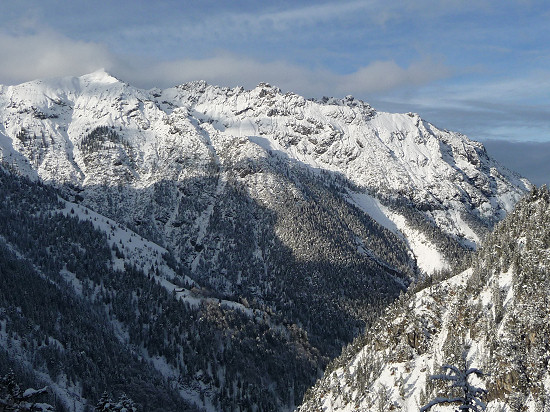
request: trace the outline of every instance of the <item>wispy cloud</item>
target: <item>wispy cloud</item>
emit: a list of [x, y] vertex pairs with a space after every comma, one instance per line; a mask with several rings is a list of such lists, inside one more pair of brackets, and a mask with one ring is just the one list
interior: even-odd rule
[[491, 79], [482, 79], [465, 81], [451, 80], [427, 85], [407, 94], [398, 89], [393, 95], [387, 94], [372, 101], [377, 107], [392, 111], [403, 111], [407, 110], [419, 112], [423, 117], [439, 126], [463, 132], [475, 139], [504, 139], [516, 141], [527, 140], [537, 141], [550, 140], [550, 107], [547, 100], [550, 95], [550, 71], [537, 70], [515, 78]]
[[[157, 19], [149, 22], [138, 21], [118, 24], [109, 31], [109, 42], [116, 43], [114, 38], [129, 43], [134, 47], [141, 46], [160, 54], [171, 53], [181, 57], [183, 51], [189, 52], [195, 58], [213, 50], [222, 49], [241, 55], [244, 49], [248, 56], [287, 56], [292, 61], [305, 61], [300, 58], [306, 55], [308, 60], [322, 59], [333, 68], [341, 66], [339, 62], [329, 58], [332, 53], [347, 52], [352, 48], [357, 58], [354, 67], [376, 60], [391, 60], [390, 55], [396, 56], [415, 47], [415, 37], [430, 30], [436, 31], [433, 41], [437, 42], [443, 33], [453, 30], [458, 31], [453, 39], [468, 37], [468, 33], [451, 24], [445, 26], [445, 32], [441, 32], [439, 19], [457, 13], [471, 13], [484, 7], [484, 0], [475, 2], [423, 0], [396, 2], [381, 0], [361, 0], [343, 1], [281, 3], [270, 3], [252, 8], [234, 6], [230, 7], [193, 6], [190, 13], [174, 11], [173, 16], [163, 14], [161, 25]], [[401, 63], [411, 60], [407, 58], [394, 58]], [[395, 32], [400, 33], [402, 29], [407, 31], [396, 39]], [[316, 52], [310, 54], [312, 47]]]
[[75, 41], [50, 30], [44, 30], [33, 34], [9, 34], [0, 32], [0, 56], [2, 56], [2, 64], [0, 64], [0, 82], [8, 84], [12, 84], [33, 79], [58, 76], [83, 74], [101, 67], [112, 67], [115, 59], [106, 47], [96, 43]]
[[185, 59], [159, 62], [152, 59], [132, 57], [121, 58], [108, 51], [106, 47], [98, 43], [75, 41], [50, 30], [45, 30], [39, 33], [23, 35], [11, 35], [0, 32], [0, 54], [7, 57], [0, 67], [0, 83], [16, 83], [37, 78], [66, 75], [78, 75], [103, 67], [129, 82], [141, 87], [167, 87], [189, 81], [202, 79], [218, 85], [253, 87], [259, 83], [267, 81], [286, 91], [293, 91], [309, 96], [359, 94], [387, 91], [403, 85], [414, 86], [422, 85], [446, 76], [450, 73], [450, 69], [427, 59], [415, 62], [404, 68], [392, 60], [372, 62], [350, 74], [340, 74], [324, 69], [316, 70], [281, 60], [264, 62], [252, 58], [226, 53], [220, 53], [214, 57], [202, 59]]
[[334, 25], [330, 23], [338, 19], [357, 19], [358, 15], [367, 17], [369, 23], [373, 21], [383, 24], [391, 13], [387, 12], [383, 2], [379, 1], [356, 1], [347, 1], [329, 2], [306, 5], [299, 3], [277, 10], [271, 4], [252, 11], [238, 11], [219, 8], [203, 14], [200, 19], [187, 20], [184, 15], [182, 24], [169, 24], [168, 27], [155, 24], [146, 27], [129, 25], [123, 29], [126, 36], [140, 36], [144, 33], [162, 33], [169, 36], [182, 39], [207, 38], [215, 37], [222, 33], [227, 36], [235, 35], [240, 36], [255, 36], [259, 34], [264, 37], [268, 37], [271, 32], [284, 32], [289, 35], [293, 35], [293, 30], [307, 26], [315, 26], [326, 22], [326, 29], [332, 29]]
[[[233, 18], [238, 21], [244, 21], [255, 24], [263, 25], [267, 22], [272, 23], [273, 27], [278, 29], [283, 30], [300, 25], [312, 25], [356, 14], [375, 10], [379, 8], [380, 2], [376, 1], [352, 1], [350, 2], [343, 2], [319, 4], [290, 8], [282, 11], [272, 12], [267, 12], [256, 14], [245, 13], [233, 14]], [[382, 15], [387, 13], [382, 13], [374, 16], [381, 24], [386, 20]]]
[[[260, 30], [272, 29], [283, 30], [294, 29], [301, 26], [316, 25], [323, 23], [328, 23], [327, 30], [336, 20], [343, 19], [362, 20], [365, 25], [375, 24], [379, 29], [390, 21], [397, 21], [411, 18], [411, 13], [416, 19], [428, 20], [459, 11], [472, 11], [487, 8], [487, 1], [481, 0], [477, 2], [465, 4], [462, 0], [455, 0], [440, 1], [434, 0], [423, 0], [396, 2], [389, 2], [385, 0], [354, 0], [350, 1], [328, 1], [305, 5], [298, 3], [276, 11], [269, 7], [251, 12], [235, 12], [227, 11], [220, 13], [214, 13], [198, 24], [205, 22], [204, 26], [209, 26], [222, 20], [229, 22], [228, 27], [239, 27], [256, 28]], [[420, 12], [421, 14], [413, 15]]]

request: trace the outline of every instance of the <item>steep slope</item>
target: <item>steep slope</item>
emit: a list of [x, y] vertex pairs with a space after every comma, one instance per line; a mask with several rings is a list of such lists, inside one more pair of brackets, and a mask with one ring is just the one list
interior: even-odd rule
[[[3, 375], [12, 368], [22, 379], [48, 387], [57, 411], [72, 410], [76, 411], [89, 410], [103, 391], [124, 392], [133, 398], [146, 410], [192, 410], [168, 384], [164, 377], [127, 346], [124, 337], [127, 332], [123, 316], [130, 307], [128, 302], [139, 289], [135, 284], [150, 284], [145, 275], [139, 273], [142, 279], [131, 279], [138, 271], [123, 271], [115, 268], [117, 260], [107, 241], [107, 234], [93, 229], [92, 222], [82, 222], [74, 216], [74, 210], [64, 213], [65, 204], [53, 189], [8, 173], [0, 166], [0, 345], [0, 370]], [[159, 277], [176, 275], [158, 258]]]
[[[324, 377], [307, 395], [299, 411], [394, 410], [415, 411], [437, 396], [452, 396], [447, 387], [428, 378], [440, 372], [440, 365], [449, 364], [462, 368], [477, 367], [487, 374], [474, 383], [487, 389], [487, 411], [543, 411], [550, 405], [550, 376], [548, 372], [550, 357], [549, 331], [550, 319], [549, 293], [550, 287], [550, 192], [544, 187], [532, 190], [503, 222], [499, 223], [475, 257], [471, 268], [446, 280], [429, 285], [418, 286], [392, 305], [378, 322], [344, 351], [328, 368]], [[449, 406], [431, 410], [455, 410]]]
[[263, 311], [249, 304], [217, 298], [182, 273], [162, 248], [145, 240], [126, 228], [82, 206], [63, 201], [53, 189], [7, 172], [0, 168], [0, 369], [4, 374], [12, 367], [20, 376], [42, 385], [47, 384], [56, 396], [58, 410], [90, 410], [104, 391], [117, 395], [125, 392], [146, 411], [214, 410], [240, 408], [266, 410], [284, 410], [297, 403], [326, 361], [309, 342], [303, 329], [287, 320], [282, 314]]

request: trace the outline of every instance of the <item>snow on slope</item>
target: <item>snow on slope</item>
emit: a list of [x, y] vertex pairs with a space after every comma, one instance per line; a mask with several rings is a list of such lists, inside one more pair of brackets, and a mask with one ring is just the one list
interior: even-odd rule
[[252, 90], [219, 88], [199, 82], [164, 91], [163, 96], [189, 109], [217, 127], [220, 133], [230, 136], [247, 137], [267, 149], [311, 167], [340, 173], [359, 187], [406, 197], [429, 210], [428, 215], [451, 234], [462, 236], [474, 243], [479, 242], [479, 236], [469, 223], [460, 220], [459, 215], [448, 213], [449, 209], [495, 221], [503, 217], [518, 199], [529, 184], [489, 159], [480, 143], [471, 141], [462, 135], [438, 129], [413, 114], [394, 114], [377, 112], [364, 103], [349, 97], [343, 100], [310, 101], [291, 93], [283, 94], [276, 88], [263, 84]]
[[[437, 327], [444, 331], [432, 339], [434, 349], [408, 360], [401, 360], [395, 348], [385, 348], [374, 355], [372, 345], [366, 345], [363, 349], [356, 353], [350, 363], [331, 372], [329, 376], [324, 377], [324, 386], [331, 387], [338, 386], [343, 389], [339, 395], [329, 392], [319, 400], [323, 411], [367, 411], [376, 410], [379, 399], [384, 398], [384, 410], [399, 409], [405, 411], [416, 411], [422, 406], [421, 393], [427, 382], [429, 375], [434, 373], [440, 365], [442, 349], [447, 337], [447, 333], [445, 329], [453, 315], [450, 311], [441, 310], [438, 301], [431, 296], [431, 290], [424, 290], [417, 294], [407, 307], [410, 314], [396, 317], [388, 327], [389, 332], [402, 328], [405, 333], [413, 334], [416, 326], [407, 322], [412, 317], [424, 318], [426, 329]], [[361, 370], [370, 362], [375, 363], [374, 370], [374, 380], [369, 384], [368, 391], [364, 392], [355, 388], [347, 388], [345, 382], [352, 382], [360, 379]], [[472, 274], [471, 269], [437, 286], [441, 290], [448, 290], [465, 284], [465, 280]], [[306, 403], [300, 410], [307, 411], [310, 405]], [[382, 362], [386, 358], [393, 358], [394, 362]]]
[[[226, 309], [237, 310], [252, 318], [262, 319], [268, 317], [266, 313], [256, 309], [251, 309], [240, 303], [228, 300], [211, 298], [202, 296], [196, 282], [187, 276], [181, 277], [167, 263], [164, 259], [167, 250], [160, 246], [145, 239], [129, 229], [122, 226], [118, 223], [76, 203], [65, 201], [65, 208], [59, 211], [67, 216], [76, 216], [81, 220], [91, 222], [95, 228], [107, 234], [109, 246], [122, 250], [123, 256], [118, 258], [113, 251], [113, 269], [124, 271], [125, 265], [134, 265], [150, 276], [169, 292], [174, 293], [176, 297], [192, 306], [197, 307], [201, 304], [215, 303]], [[197, 387], [182, 387], [177, 390], [183, 399], [209, 412], [216, 411], [208, 396], [201, 400], [200, 393], [206, 390], [207, 386], [198, 381]], [[164, 376], [168, 378], [177, 379], [180, 372], [162, 357], [158, 356], [150, 356], [146, 349], [142, 348], [142, 356], [149, 361]], [[82, 284], [73, 273], [65, 270], [60, 273], [68, 283], [72, 285], [76, 293], [80, 295], [82, 290]], [[118, 338], [126, 344], [129, 340], [124, 325], [112, 318], [113, 325], [118, 332]], [[56, 392], [64, 393], [67, 389], [56, 384]], [[190, 286], [184, 287], [179, 285], [183, 282]], [[2, 335], [0, 330], [0, 343], [2, 340]], [[151, 270], [154, 264], [156, 271]], [[84, 403], [80, 408], [84, 409]]]
[[[150, 275], [169, 292], [174, 292], [178, 298], [188, 303], [192, 306], [197, 306], [202, 303], [218, 303], [223, 307], [239, 310], [250, 317], [257, 316], [263, 316], [265, 312], [254, 311], [240, 303], [227, 300], [203, 297], [198, 289], [192, 290], [190, 289], [198, 286], [194, 280], [187, 276], [180, 276], [168, 265], [163, 256], [168, 253], [166, 249], [142, 237], [128, 228], [122, 226], [115, 221], [101, 215], [81, 205], [65, 200], [65, 208], [59, 211], [67, 216], [76, 216], [82, 220], [91, 222], [95, 228], [102, 231], [108, 235], [108, 242], [110, 246], [122, 250], [123, 256], [118, 258], [113, 251], [113, 269], [124, 271], [125, 265], [133, 265]], [[64, 270], [62, 274], [67, 282], [72, 283], [78, 294], [82, 286], [74, 274]], [[183, 287], [178, 284], [172, 283], [177, 279], [179, 283], [185, 282], [189, 287]], [[154, 265], [155, 271], [151, 270]]]
[[378, 223], [394, 233], [400, 235], [408, 244], [417, 262], [418, 267], [426, 273], [432, 273], [437, 270], [448, 269], [449, 265], [445, 258], [437, 249], [436, 245], [429, 241], [423, 233], [407, 224], [407, 220], [401, 215], [392, 211], [375, 198], [365, 193], [359, 193], [349, 192], [349, 197], [351, 201]]
[[[107, 234], [109, 246], [118, 248], [122, 251], [124, 256], [121, 258], [113, 257], [113, 268], [119, 270], [124, 270], [125, 265], [133, 265], [140, 269], [145, 273], [151, 272], [151, 266], [155, 266], [164, 279], [171, 279], [179, 277], [171, 267], [169, 267], [163, 257], [168, 251], [154, 243], [147, 240], [116, 222], [97, 213], [81, 205], [71, 202], [65, 201], [65, 208], [59, 211], [67, 216], [75, 216], [82, 220], [91, 222], [95, 228]], [[183, 279], [190, 284], [194, 284], [194, 282], [189, 276]]]
[[[457, 365], [460, 361], [459, 357], [449, 358], [449, 342], [456, 316], [458, 300], [467, 290], [468, 281], [473, 273], [472, 268], [437, 285], [423, 290], [409, 300], [406, 309], [409, 313], [394, 317], [388, 312], [391, 323], [380, 331], [374, 344], [366, 344], [363, 349], [359, 350], [347, 364], [334, 370], [317, 385], [315, 393], [298, 411], [304, 412], [314, 410], [320, 406], [322, 411], [335, 412], [389, 410], [416, 411], [428, 402], [424, 392], [430, 376], [439, 373], [440, 366], [447, 363]], [[463, 343], [467, 346], [466, 358], [469, 366], [486, 370], [487, 342], [471, 336]], [[472, 307], [479, 305], [485, 310], [490, 312], [492, 305], [491, 287], [487, 286], [468, 303]], [[490, 402], [487, 412], [510, 411], [498, 400]], [[359, 389], [356, 382], [363, 379], [365, 368], [373, 370], [370, 380], [367, 375], [367, 388]], [[450, 405], [433, 408], [434, 411], [451, 412], [457, 409]], [[407, 355], [406, 345], [412, 345], [414, 355]], [[471, 380], [475, 384], [484, 387], [485, 383]], [[429, 335], [429, 342], [425, 341], [428, 336], [420, 337], [419, 333]], [[311, 400], [317, 396], [321, 397], [316, 401]], [[379, 405], [384, 409], [378, 409]]]
[[393, 213], [388, 210], [387, 212], [388, 216], [396, 225], [403, 234], [416, 258], [419, 268], [428, 274], [449, 268], [449, 264], [441, 252], [438, 251], [436, 245], [427, 238], [425, 234], [409, 225], [404, 217], [396, 213]]

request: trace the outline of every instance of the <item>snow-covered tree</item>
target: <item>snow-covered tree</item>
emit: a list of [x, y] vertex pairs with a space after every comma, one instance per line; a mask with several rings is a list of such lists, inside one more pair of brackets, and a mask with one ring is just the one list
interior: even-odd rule
[[118, 401], [113, 402], [105, 391], [97, 404], [95, 410], [99, 412], [137, 412], [137, 408], [134, 402], [128, 397], [124, 394], [120, 397]]
[[434, 406], [438, 404], [455, 404], [459, 405], [456, 412], [467, 411], [471, 411], [478, 412], [486, 410], [486, 405], [481, 399], [487, 392], [485, 389], [477, 387], [468, 382], [470, 375], [484, 376], [483, 372], [476, 368], [470, 368], [466, 370], [461, 370], [453, 365], [442, 365], [444, 373], [430, 376], [430, 379], [447, 381], [451, 383], [451, 388], [456, 388], [462, 391], [462, 396], [438, 397], [434, 399], [420, 409], [420, 412], [424, 412], [429, 410]]
[[53, 407], [46, 403], [41, 403], [36, 400], [41, 395], [48, 392], [46, 387], [38, 390], [30, 388], [22, 391], [15, 379], [15, 373], [11, 372], [3, 377], [0, 377], [0, 411], [23, 412], [49, 412], [53, 411]]
[[95, 408], [96, 411], [101, 412], [105, 412], [110, 411], [113, 406], [113, 402], [109, 397], [106, 391], [102, 395]]
[[120, 412], [137, 412], [137, 408], [133, 401], [128, 397], [124, 394], [119, 398], [119, 400], [115, 406], [115, 411]]

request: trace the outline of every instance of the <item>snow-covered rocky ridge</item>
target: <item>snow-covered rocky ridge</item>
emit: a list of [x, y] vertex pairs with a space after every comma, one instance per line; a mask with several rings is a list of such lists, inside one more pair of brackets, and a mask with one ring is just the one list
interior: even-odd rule
[[[130, 185], [138, 190], [163, 180], [184, 180], [204, 173], [208, 165], [217, 169], [231, 152], [241, 160], [275, 156], [305, 165], [315, 170], [325, 170], [341, 175], [359, 191], [380, 197], [387, 196], [410, 200], [447, 233], [465, 238], [465, 242], [478, 243], [485, 223], [497, 222], [509, 211], [529, 184], [490, 159], [481, 144], [459, 134], [439, 129], [413, 114], [394, 114], [377, 112], [367, 104], [351, 97], [313, 101], [291, 93], [284, 94], [268, 84], [261, 84], [253, 90], [223, 88], [196, 82], [165, 90], [140, 90], [118, 80], [101, 70], [83, 77], [33, 82], [0, 88], [0, 145], [3, 159], [28, 174], [38, 176], [43, 180], [89, 188], [96, 185]], [[117, 141], [105, 142], [98, 153], [83, 150], [82, 141], [98, 126], [112, 127], [119, 137]], [[216, 190], [223, 190], [223, 171]]]
[[[500, 223], [474, 258], [472, 267], [446, 280], [417, 286], [389, 308], [384, 316], [361, 337], [343, 351], [342, 356], [332, 362], [323, 378], [306, 396], [306, 401], [298, 411], [384, 411], [391, 410], [416, 411], [437, 397], [451, 397], [458, 394], [449, 392], [448, 386], [435, 384], [429, 377], [440, 373], [441, 365], [448, 364], [463, 368], [480, 368], [486, 375], [470, 382], [487, 390], [487, 411], [543, 411], [550, 405], [550, 375], [548, 369], [550, 358], [549, 329], [550, 309], [548, 305], [550, 280], [550, 192], [545, 187], [532, 191], [504, 221]], [[434, 411], [453, 411], [456, 405], [432, 407]]]

